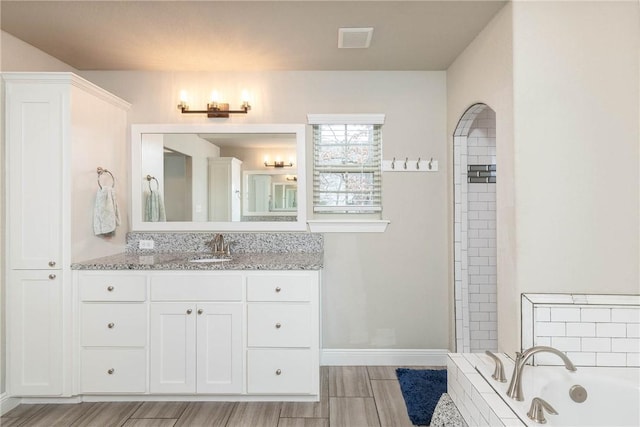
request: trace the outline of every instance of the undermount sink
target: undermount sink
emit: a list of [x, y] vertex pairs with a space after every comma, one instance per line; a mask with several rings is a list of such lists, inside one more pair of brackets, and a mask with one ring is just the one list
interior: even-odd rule
[[198, 263], [217, 263], [226, 261], [230, 261], [232, 259], [229, 257], [223, 257], [225, 258], [217, 257], [199, 257], [189, 260], [189, 262]]

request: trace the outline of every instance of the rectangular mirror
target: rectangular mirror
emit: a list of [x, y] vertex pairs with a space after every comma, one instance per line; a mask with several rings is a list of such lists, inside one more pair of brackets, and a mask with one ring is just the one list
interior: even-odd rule
[[305, 125], [150, 125], [132, 125], [132, 192], [131, 209], [132, 227], [133, 231], [235, 231], [306, 230], [305, 153]]

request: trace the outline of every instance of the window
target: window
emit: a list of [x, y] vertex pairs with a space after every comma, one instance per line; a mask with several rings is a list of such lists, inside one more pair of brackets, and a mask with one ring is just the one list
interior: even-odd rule
[[381, 190], [381, 125], [384, 119], [383, 115], [340, 115], [334, 116], [310, 115], [309, 120], [313, 127], [314, 158], [313, 195], [314, 212], [323, 213], [370, 213], [382, 211]]

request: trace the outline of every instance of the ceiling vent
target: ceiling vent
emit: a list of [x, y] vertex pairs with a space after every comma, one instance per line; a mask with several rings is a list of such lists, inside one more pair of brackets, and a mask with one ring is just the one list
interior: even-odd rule
[[371, 42], [373, 31], [372, 26], [367, 28], [339, 28], [338, 41], [338, 48], [369, 48]]

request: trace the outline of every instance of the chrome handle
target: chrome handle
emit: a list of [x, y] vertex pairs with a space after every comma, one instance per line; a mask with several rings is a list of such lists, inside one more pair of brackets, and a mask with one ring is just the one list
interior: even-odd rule
[[113, 329], [115, 325], [114, 323], [110, 323], [107, 325], [109, 329]]
[[111, 292], [114, 290], [114, 286], [108, 286], [107, 289], [110, 293]]
[[198, 312], [198, 315], [204, 314], [202, 313], [204, 312], [203, 309], [198, 309], [197, 314]]
[[52, 280], [56, 278], [56, 275], [55, 274], [51, 274], [47, 277]]
[[276, 329], [280, 329], [282, 325], [280, 324], [282, 323], [276, 323], [275, 325]]
[[56, 262], [54, 261], [49, 261], [48, 264], [50, 267], [54, 267], [56, 264]]
[[281, 369], [277, 369], [275, 372], [276, 375], [281, 375], [282, 372]]
[[280, 287], [276, 287], [275, 290], [276, 294], [277, 293], [281, 292], [281, 288]]
[[192, 313], [192, 309], [187, 309], [186, 313], [189, 315]]
[[115, 370], [112, 368], [110, 369], [106, 372], [110, 375], [114, 374]]

